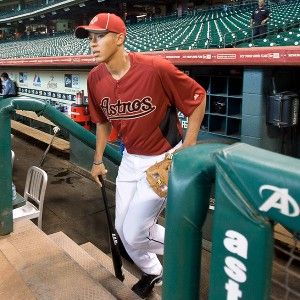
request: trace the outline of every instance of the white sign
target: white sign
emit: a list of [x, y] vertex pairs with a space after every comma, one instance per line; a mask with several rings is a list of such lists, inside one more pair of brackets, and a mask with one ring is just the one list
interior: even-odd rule
[[264, 196], [262, 195], [264, 190], [268, 190], [274, 192], [269, 197], [259, 208], [260, 211], [264, 211], [266, 212], [270, 210], [271, 208], [275, 208], [279, 210], [282, 214], [291, 217], [298, 217], [300, 213], [300, 209], [298, 204], [295, 199], [292, 198], [289, 194], [288, 189], [284, 188], [279, 188], [275, 186], [269, 185], [262, 185], [259, 189], [259, 193], [262, 198]]
[[[227, 299], [233, 300], [237, 300], [242, 297], [243, 293], [240, 289], [240, 284], [246, 282], [247, 278], [247, 269], [245, 265], [239, 258], [232, 256], [226, 256], [224, 270], [228, 277], [228, 280], [225, 284], [225, 288], [227, 292]], [[243, 259], [247, 259], [248, 255], [248, 242], [245, 236], [238, 232], [233, 230], [227, 230], [224, 237], [223, 243], [226, 249], [233, 254], [236, 254]]]

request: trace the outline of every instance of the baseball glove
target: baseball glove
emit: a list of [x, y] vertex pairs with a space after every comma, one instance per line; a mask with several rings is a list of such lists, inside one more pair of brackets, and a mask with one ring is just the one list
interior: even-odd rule
[[172, 158], [172, 154], [167, 154], [164, 159], [160, 162], [156, 163], [150, 167], [146, 170], [146, 177], [149, 184], [153, 190], [159, 197], [163, 198], [167, 196], [168, 182], [169, 171], [171, 166]]

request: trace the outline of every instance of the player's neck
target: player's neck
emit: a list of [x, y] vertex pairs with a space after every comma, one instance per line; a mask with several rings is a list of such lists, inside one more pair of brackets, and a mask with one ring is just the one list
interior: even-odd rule
[[110, 60], [106, 65], [107, 69], [112, 76], [115, 80], [119, 80], [127, 73], [130, 68], [130, 59], [128, 53], [124, 52], [120, 52], [120, 53], [113, 58], [115, 59]]

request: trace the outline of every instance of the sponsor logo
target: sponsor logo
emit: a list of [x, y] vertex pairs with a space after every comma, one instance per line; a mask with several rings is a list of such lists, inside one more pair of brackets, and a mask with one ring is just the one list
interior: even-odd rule
[[72, 75], [70, 74], [65, 74], [64, 79], [65, 87], [71, 88], [72, 86]]
[[205, 54], [204, 56], [203, 54], [203, 59], [211, 59], [212, 58], [211, 54]]
[[79, 75], [67, 74], [64, 75], [64, 79], [65, 87], [68, 88], [79, 88]]
[[54, 75], [52, 75], [51, 74], [50, 79], [47, 84], [47, 88], [50, 89], [57, 89], [58, 85], [57, 82], [54, 81]]
[[180, 122], [183, 129], [187, 129], [188, 125], [188, 117], [185, 117], [184, 114], [179, 111], [178, 110], [178, 115], [177, 113]]
[[35, 74], [33, 82], [33, 85], [39, 87], [41, 86], [41, 79], [39, 75], [37, 74]]
[[118, 242], [116, 234], [112, 233], [112, 237], [114, 245], [117, 245], [118, 243]]
[[269, 185], [262, 185], [259, 189], [259, 193], [262, 198], [263, 196], [263, 192], [266, 191], [271, 191], [271, 194], [267, 199], [259, 208], [260, 211], [264, 211], [266, 212], [270, 210], [271, 208], [275, 208], [279, 210], [282, 214], [291, 217], [298, 217], [300, 213], [300, 209], [298, 204], [296, 200], [291, 196], [289, 194], [288, 189], [284, 188], [279, 188], [275, 186]]
[[236, 54], [228, 54], [225, 53], [221, 54], [217, 54], [217, 59], [227, 59], [231, 60], [236, 59]]
[[109, 120], [128, 119], [132, 119], [139, 118], [145, 116], [149, 114], [156, 109], [156, 106], [152, 104], [152, 97], [145, 97], [141, 99], [136, 99], [132, 101], [124, 102], [120, 100], [113, 104], [110, 103], [110, 97], [104, 97], [101, 102], [101, 107], [104, 113]]
[[28, 79], [28, 74], [23, 72], [19, 72], [19, 83], [24, 84], [26, 84]]
[[247, 269], [245, 265], [241, 260], [247, 260], [248, 254], [248, 242], [245, 236], [238, 232], [233, 230], [227, 230], [223, 242], [225, 248], [232, 254], [225, 257], [225, 261], [224, 270], [227, 276], [228, 276], [228, 280], [225, 284], [225, 289], [227, 292], [227, 299], [236, 300], [243, 297], [243, 293], [240, 289], [240, 284], [247, 282]]

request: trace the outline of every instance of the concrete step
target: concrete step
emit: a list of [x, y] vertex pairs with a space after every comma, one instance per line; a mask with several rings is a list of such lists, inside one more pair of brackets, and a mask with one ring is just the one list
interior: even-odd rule
[[[48, 237], [29, 220], [22, 220], [14, 222], [14, 232], [9, 235], [0, 237], [0, 252], [5, 258], [14, 268], [36, 299], [43, 300], [53, 299], [57, 300], [82, 299], [86, 300], [95, 299], [100, 299], [111, 300], [116, 298], [89, 276], [89, 274], [85, 271]], [[33, 299], [27, 289], [28, 298], [22, 296], [21, 299]], [[13, 294], [1, 299], [14, 299]], [[0, 279], [5, 275], [0, 274]]]
[[98, 282], [104, 287], [113, 295], [120, 300], [136, 300], [140, 299], [140, 298], [103, 266], [98, 262], [91, 256], [82, 248], [78, 245], [66, 235], [62, 232], [58, 232], [48, 236], [59, 246], [75, 261], [85, 270], [89, 273], [92, 278]]
[[[112, 273], [114, 272], [113, 267], [112, 260], [109, 256], [104, 253], [94, 245], [89, 242], [82, 245], [81, 246], [83, 249], [99, 263], [106, 268]], [[138, 281], [138, 276], [140, 275], [134, 276], [133, 273], [137, 274], [141, 272], [132, 269], [135, 268], [134, 265], [129, 266], [123, 258], [123, 260], [124, 273], [125, 277], [124, 284], [130, 288]], [[161, 287], [155, 287], [154, 292], [146, 299], [151, 300], [160, 300], [161, 298]], [[128, 270], [130, 267], [130, 273]]]
[[22, 299], [27, 300], [36, 299], [32, 292], [25, 283], [21, 277], [15, 269], [6, 258], [2, 252], [0, 252], [0, 295], [1, 299]]

